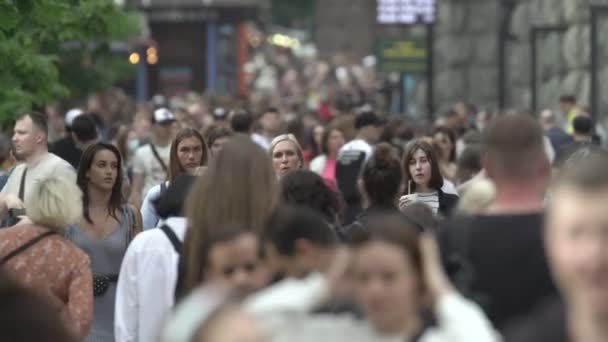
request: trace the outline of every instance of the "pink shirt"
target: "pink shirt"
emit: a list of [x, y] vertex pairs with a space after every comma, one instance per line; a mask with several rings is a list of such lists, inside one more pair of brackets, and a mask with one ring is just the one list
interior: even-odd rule
[[337, 188], [336, 175], [336, 160], [334, 159], [327, 158], [325, 165], [321, 174], [322, 177], [332, 189], [336, 190]]

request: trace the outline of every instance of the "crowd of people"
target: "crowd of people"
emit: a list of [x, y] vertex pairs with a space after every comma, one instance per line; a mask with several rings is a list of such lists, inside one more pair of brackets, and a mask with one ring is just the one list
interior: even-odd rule
[[574, 97], [563, 96], [561, 114], [547, 109], [537, 116], [513, 111], [491, 115], [470, 105], [458, 105], [442, 114], [432, 126], [417, 125], [399, 116], [382, 115], [369, 106], [351, 106], [326, 115], [308, 112], [292, 116], [277, 108], [268, 108], [256, 115], [242, 108], [208, 108], [195, 98], [167, 100], [158, 97], [138, 111], [130, 125], [114, 124], [93, 108], [78, 108], [66, 111], [63, 136], [53, 133], [53, 115], [29, 111], [17, 116], [0, 195], [0, 336], [6, 341], [312, 341], [414, 341], [431, 342], [558, 341], [591, 342], [608, 340], [608, 216], [602, 206], [608, 198], [608, 154], [602, 149], [592, 118], [576, 106]]

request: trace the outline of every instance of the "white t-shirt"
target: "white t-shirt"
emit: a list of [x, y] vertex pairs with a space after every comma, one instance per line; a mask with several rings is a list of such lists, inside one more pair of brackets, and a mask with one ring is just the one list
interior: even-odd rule
[[[137, 149], [133, 159], [133, 173], [143, 175], [144, 177], [144, 184], [141, 196], [144, 197], [152, 186], [157, 185], [166, 180], [167, 176], [167, 172], [163, 168], [161, 164], [153, 154], [150, 143]], [[155, 145], [157, 151], [159, 156], [164, 162], [167, 167], [169, 167], [170, 153], [170, 145], [165, 146], [163, 147]]]
[[[148, 342], [157, 341], [164, 321], [169, 315], [174, 304], [174, 291], [177, 280], [179, 255], [167, 236], [159, 227], [138, 234], [130, 244], [124, 256], [116, 289], [116, 300], [114, 322], [115, 337], [117, 341], [143, 341]], [[170, 217], [163, 222], [173, 231], [178, 239], [183, 242], [186, 233], [187, 221], [184, 217]]]
[[[28, 165], [25, 180], [24, 199], [27, 199], [35, 184], [41, 180], [52, 176], [63, 179], [67, 179], [76, 182], [76, 174], [74, 168], [64, 160], [51, 153], [47, 153], [45, 156], [34, 164]], [[15, 167], [1, 193], [18, 196], [23, 173], [26, 167], [26, 164], [21, 164]]]
[[251, 136], [252, 140], [265, 150], [269, 150], [271, 141], [266, 137], [265, 136], [258, 133], [253, 133]]
[[346, 151], [356, 150], [359, 151], [363, 151], [366, 155], [365, 160], [367, 161], [371, 157], [373, 152], [373, 148], [369, 143], [362, 139], [355, 139], [345, 144], [340, 150], [338, 154], [339, 155]]

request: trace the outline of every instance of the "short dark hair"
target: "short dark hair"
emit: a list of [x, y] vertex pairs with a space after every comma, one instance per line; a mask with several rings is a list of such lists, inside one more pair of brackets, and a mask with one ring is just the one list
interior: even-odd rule
[[262, 114], [263, 115], [269, 113], [276, 114], [280, 114], [279, 110], [277, 108], [273, 107], [270, 107], [266, 109]]
[[318, 212], [329, 222], [333, 223], [340, 210], [340, 202], [338, 194], [330, 188], [318, 174], [308, 170], [298, 169], [290, 172], [280, 179], [280, 193], [282, 202], [289, 205], [305, 207]]
[[183, 208], [190, 190], [197, 177], [185, 174], [181, 174], [172, 181], [166, 191], [160, 194], [160, 195], [153, 203], [156, 210], [160, 218], [165, 219], [174, 216], [185, 216]]
[[17, 117], [16, 121], [19, 121], [24, 119], [28, 116], [32, 121], [33, 125], [46, 134], [48, 134], [48, 122], [47, 117], [46, 115], [39, 112], [33, 111], [29, 111], [21, 114]]
[[337, 236], [330, 226], [315, 212], [307, 208], [282, 205], [277, 208], [271, 215], [263, 233], [263, 241], [271, 243], [280, 255], [293, 256], [296, 251], [295, 245], [297, 240], [304, 239], [309, 241], [317, 246], [329, 248], [337, 244]]
[[403, 180], [403, 171], [398, 158], [395, 154], [395, 149], [386, 143], [376, 145], [373, 155], [365, 164], [362, 171], [362, 175], [365, 191], [369, 199], [371, 205], [377, 205], [385, 207], [394, 207], [396, 198], [399, 194], [400, 186]]
[[443, 186], [444, 180], [440, 170], [438, 160], [435, 152], [435, 148], [429, 143], [424, 140], [420, 139], [408, 144], [403, 160], [402, 164], [404, 172], [404, 185], [411, 181], [411, 190], [416, 192], [416, 185], [410, 172], [409, 166], [414, 154], [417, 150], [422, 150], [425, 154], [431, 166], [431, 177], [429, 183], [429, 188], [439, 191]]
[[574, 95], [570, 94], [565, 94], [561, 96], [560, 95], [559, 102], [562, 103], [576, 103], [577, 101], [576, 97]]
[[207, 143], [209, 148], [211, 148], [215, 141], [222, 138], [228, 137], [232, 137], [235, 133], [233, 131], [227, 128], [218, 126], [210, 126], [205, 133]]
[[572, 126], [575, 133], [586, 135], [592, 135], [593, 133], [593, 120], [589, 117], [583, 115], [579, 115], [574, 118]]
[[98, 134], [96, 122], [94, 118], [87, 114], [76, 117], [72, 123], [71, 130], [79, 141], [87, 142], [94, 140], [98, 138]]
[[250, 133], [254, 121], [253, 117], [249, 112], [245, 111], [238, 111], [232, 116], [231, 121], [231, 126], [234, 132], [239, 133]]
[[494, 119], [484, 130], [482, 134], [482, 157], [492, 168], [494, 173], [499, 173], [499, 177], [514, 180], [524, 179], [528, 178], [537, 171], [538, 161], [546, 157], [544, 148], [543, 133], [540, 123], [531, 116], [524, 114], [506, 114]]

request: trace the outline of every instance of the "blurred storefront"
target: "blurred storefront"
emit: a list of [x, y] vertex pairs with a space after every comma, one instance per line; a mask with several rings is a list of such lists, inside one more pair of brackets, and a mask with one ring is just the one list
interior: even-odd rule
[[140, 70], [138, 74], [139, 82], [146, 91], [139, 91], [139, 97], [149, 99], [153, 94], [176, 95], [192, 91], [214, 93], [240, 93], [242, 88], [239, 83], [245, 77], [241, 75], [243, 64], [247, 62], [247, 23], [259, 21], [268, 8], [268, 0], [130, 0], [127, 5], [136, 7], [144, 12], [150, 29], [150, 37], [155, 43], [152, 49], [144, 46], [140, 51]]

